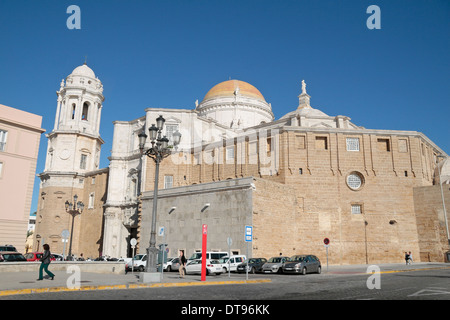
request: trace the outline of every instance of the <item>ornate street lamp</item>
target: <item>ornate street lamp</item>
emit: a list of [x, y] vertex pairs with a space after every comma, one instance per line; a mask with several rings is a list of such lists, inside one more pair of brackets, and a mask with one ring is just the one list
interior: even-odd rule
[[[158, 250], [156, 247], [156, 226], [157, 204], [158, 190], [159, 168], [160, 162], [165, 158], [172, 154], [172, 148], [168, 145], [169, 140], [166, 136], [160, 137], [166, 120], [160, 115], [156, 120], [156, 127], [153, 123], [149, 130], [150, 139], [152, 147], [145, 151], [144, 148], [147, 136], [143, 130], [138, 136], [140, 152], [151, 158], [155, 161], [155, 170], [154, 193], [153, 201], [152, 220], [149, 246], [147, 249], [147, 261], [146, 272], [157, 273], [157, 256]], [[173, 146], [176, 150], [181, 139], [181, 135], [177, 130], [173, 135]]]
[[77, 201], [79, 196], [75, 195], [74, 195], [73, 199], [73, 203], [66, 200], [65, 204], [65, 208], [66, 212], [70, 214], [72, 217], [72, 223], [70, 237], [70, 241], [68, 257], [72, 255], [72, 244], [73, 234], [74, 220], [75, 216], [76, 216], [82, 213], [84, 209], [84, 205], [82, 201]]

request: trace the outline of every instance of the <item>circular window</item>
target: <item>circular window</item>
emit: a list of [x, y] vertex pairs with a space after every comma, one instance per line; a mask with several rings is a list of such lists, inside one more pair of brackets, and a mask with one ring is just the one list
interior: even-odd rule
[[347, 177], [347, 186], [353, 190], [357, 190], [361, 188], [364, 182], [363, 176], [360, 173], [356, 172], [351, 172]]

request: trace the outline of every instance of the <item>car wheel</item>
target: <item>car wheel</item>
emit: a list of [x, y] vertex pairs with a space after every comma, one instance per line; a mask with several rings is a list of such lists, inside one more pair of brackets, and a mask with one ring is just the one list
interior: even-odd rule
[[139, 266], [138, 269], [139, 272], [143, 272], [144, 271], [144, 267], [143, 266]]
[[319, 274], [321, 274], [321, 266], [319, 266], [317, 272]]
[[171, 267], [170, 264], [167, 268], [167, 272], [171, 272], [172, 270], [171, 271]]
[[302, 272], [301, 271], [302, 275], [306, 275], [307, 271], [306, 267], [303, 267]]
[[255, 267], [251, 267], [250, 273], [253, 274], [257, 273], [256, 272], [256, 271]]

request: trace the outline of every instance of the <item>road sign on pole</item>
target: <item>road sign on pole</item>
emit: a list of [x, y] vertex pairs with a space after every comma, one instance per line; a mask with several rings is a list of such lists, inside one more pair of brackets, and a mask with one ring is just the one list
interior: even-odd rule
[[[232, 238], [230, 237], [228, 237], [227, 240], [229, 256], [230, 258], [231, 256], [231, 252]], [[230, 267], [231, 260], [229, 257], [228, 261], [228, 276], [231, 277], [230, 273], [231, 265]]]
[[245, 226], [245, 241], [248, 242], [252, 242], [252, 226], [247, 226], [249, 225]]
[[252, 226], [245, 225], [245, 241], [247, 244], [247, 256], [246, 263], [247, 261], [246, 270], [246, 280], [248, 280], [248, 260], [249, 262], [248, 243], [251, 242], [252, 242]]
[[323, 240], [324, 244], [325, 249], [326, 247], [326, 251], [327, 267], [327, 273], [328, 271], [328, 249], [330, 245], [330, 240], [327, 238], [326, 238]]
[[207, 240], [207, 226], [208, 225], [204, 224], [202, 226], [202, 255], [201, 274], [201, 281], [206, 281], [206, 260]]
[[70, 234], [69, 230], [65, 229], [64, 229], [61, 234], [62, 240], [64, 244], [63, 253], [63, 261], [65, 260], [66, 244], [68, 241], [68, 237], [69, 239]]

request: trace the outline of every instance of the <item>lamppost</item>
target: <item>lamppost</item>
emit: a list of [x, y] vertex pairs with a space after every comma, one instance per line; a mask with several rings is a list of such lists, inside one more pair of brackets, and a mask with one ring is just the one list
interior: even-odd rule
[[[149, 129], [150, 139], [152, 147], [145, 151], [144, 148], [147, 136], [143, 130], [138, 136], [140, 152], [151, 158], [155, 161], [155, 173], [154, 190], [153, 203], [152, 218], [150, 239], [149, 246], [147, 249], [147, 258], [146, 273], [157, 273], [157, 256], [158, 250], [156, 247], [156, 226], [157, 204], [158, 190], [159, 166], [161, 161], [172, 153], [172, 149], [168, 145], [169, 140], [166, 136], [161, 137], [162, 130], [164, 126], [165, 120], [161, 115], [156, 120], [156, 127], [153, 123]], [[175, 148], [177, 147], [181, 139], [181, 135], [177, 130], [173, 135], [173, 143]]]
[[84, 208], [84, 206], [83, 202], [79, 201], [77, 201], [79, 196], [75, 195], [73, 197], [74, 202], [73, 203], [66, 200], [65, 204], [65, 208], [66, 212], [70, 214], [72, 217], [72, 223], [70, 237], [70, 241], [68, 257], [72, 255], [72, 243], [73, 235], [74, 219], [77, 215], [81, 214]]
[[[441, 173], [439, 165], [439, 163], [437, 160], [437, 164], [439, 176], [440, 187], [442, 202], [444, 214], [445, 223], [446, 227], [447, 237], [448, 243], [450, 246], [450, 237], [448, 223], [446, 211], [445, 202], [442, 184], [442, 180]], [[438, 155], [436, 160], [440, 158], [443, 159], [447, 158], [446, 157], [441, 155]]]

